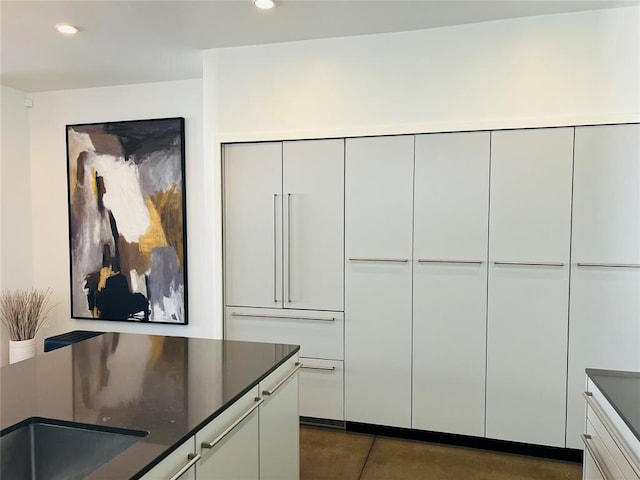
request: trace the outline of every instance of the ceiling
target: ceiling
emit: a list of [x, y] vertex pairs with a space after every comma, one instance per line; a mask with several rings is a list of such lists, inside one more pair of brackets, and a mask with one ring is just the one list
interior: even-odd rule
[[[59, 1], [0, 0], [0, 83], [27, 92], [32, 92], [197, 78], [202, 74], [201, 51], [205, 49], [421, 29], [511, 18], [604, 8], [640, 5], [640, 0], [389, 0], [280, 0], [274, 9], [266, 11], [257, 10], [249, 0], [153, 0], [81, 0]], [[79, 27], [82, 31], [74, 37], [61, 36], [53, 27], [62, 21]]]

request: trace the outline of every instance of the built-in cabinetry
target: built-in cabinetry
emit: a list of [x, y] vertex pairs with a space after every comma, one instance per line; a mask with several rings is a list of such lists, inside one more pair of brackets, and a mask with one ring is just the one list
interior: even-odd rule
[[223, 412], [142, 477], [148, 480], [217, 480], [251, 480], [297, 480], [299, 476], [298, 371], [300, 366], [295, 355], [266, 378], [239, 398]]
[[528, 443], [564, 447], [565, 437], [567, 341], [568, 320], [573, 128], [555, 128], [492, 132], [491, 170], [487, 336], [487, 394], [486, 437]]
[[484, 436], [485, 390], [487, 258], [490, 132], [466, 132], [416, 136], [415, 152], [413, 242], [412, 427], [417, 429], [478, 436]]
[[345, 414], [348, 421], [404, 427], [411, 427], [411, 302], [414, 135], [346, 139], [345, 201]]
[[[304, 369], [300, 376], [300, 413], [304, 416], [442, 432], [557, 447], [582, 448], [580, 438], [585, 413], [580, 395], [585, 367], [640, 370], [640, 128], [639, 124], [384, 136], [327, 140], [226, 145], [224, 149], [225, 189], [225, 335], [230, 339], [300, 343]], [[288, 158], [310, 158], [293, 174]], [[255, 288], [264, 289], [254, 302], [249, 293]], [[306, 264], [314, 278], [305, 280]]]
[[584, 403], [580, 394], [584, 387], [584, 368], [595, 368], [640, 371], [640, 125], [605, 125], [576, 128], [574, 175], [571, 281], [568, 387], [567, 447], [581, 448], [580, 436], [584, 421]]
[[[344, 239], [344, 139], [329, 139], [225, 145], [223, 153], [224, 166], [225, 337], [229, 339], [270, 342], [276, 339], [301, 346], [301, 415], [343, 421], [343, 363]], [[308, 393], [310, 389], [316, 392], [328, 384], [333, 388], [323, 397], [315, 397]]]

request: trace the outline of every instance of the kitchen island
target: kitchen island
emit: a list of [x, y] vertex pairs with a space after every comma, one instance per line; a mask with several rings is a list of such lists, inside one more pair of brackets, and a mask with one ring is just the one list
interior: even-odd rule
[[[244, 431], [242, 467], [247, 470], [247, 477], [296, 476], [298, 467], [297, 359], [299, 346], [117, 333], [107, 333], [3, 368], [0, 372], [0, 427], [4, 433], [29, 418], [51, 419], [58, 422], [94, 426], [99, 429], [117, 431], [124, 429], [141, 432], [133, 444], [86, 476], [90, 479], [169, 479], [176, 473], [172, 463], [180, 465], [194, 464], [180, 478], [214, 479], [216, 464], [232, 467], [234, 459], [214, 458], [232, 448], [234, 433]], [[279, 431], [289, 440], [283, 443], [264, 437]], [[276, 410], [275, 398], [286, 397], [287, 402]], [[287, 451], [266, 448], [285, 444]], [[180, 453], [181, 448], [189, 449], [189, 457]], [[203, 443], [216, 444], [207, 449]], [[246, 409], [246, 401], [253, 405]]]

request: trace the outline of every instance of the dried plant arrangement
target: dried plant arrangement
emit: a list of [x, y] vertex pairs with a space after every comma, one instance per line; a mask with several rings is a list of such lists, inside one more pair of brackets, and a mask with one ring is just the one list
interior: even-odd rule
[[48, 315], [53, 307], [49, 303], [51, 292], [48, 288], [45, 290], [32, 288], [34, 289], [27, 290], [3, 291], [0, 295], [0, 316], [2, 323], [6, 326], [11, 340], [16, 341], [28, 340], [34, 338], [39, 329], [45, 324]]

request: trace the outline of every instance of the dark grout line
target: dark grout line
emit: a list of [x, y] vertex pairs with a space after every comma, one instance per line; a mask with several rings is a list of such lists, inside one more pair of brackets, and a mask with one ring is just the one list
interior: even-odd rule
[[378, 436], [372, 436], [372, 442], [364, 462], [360, 473], [357, 480], [362, 480], [362, 476], [364, 472], [367, 463], [377, 437]]

